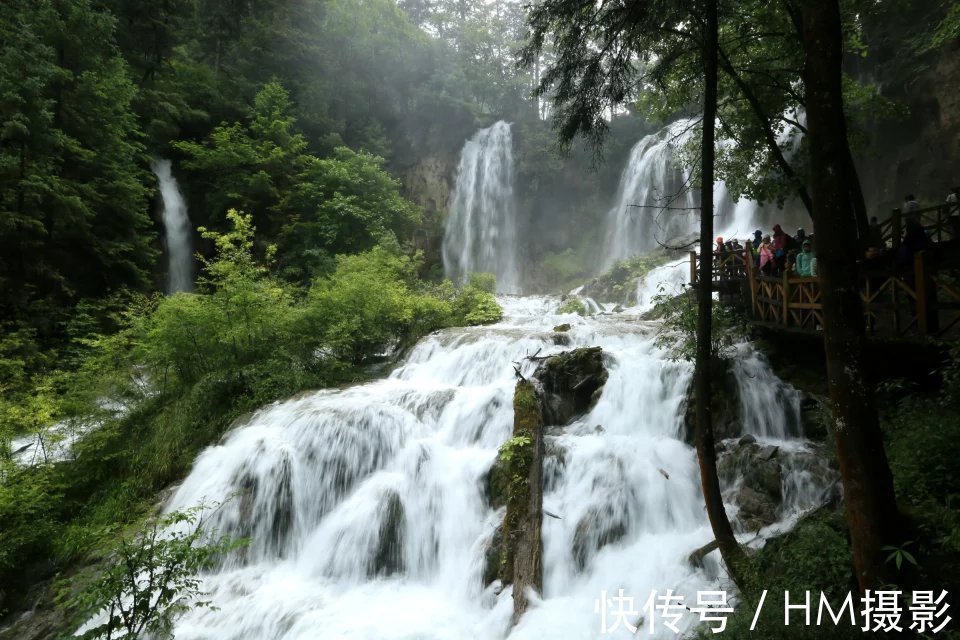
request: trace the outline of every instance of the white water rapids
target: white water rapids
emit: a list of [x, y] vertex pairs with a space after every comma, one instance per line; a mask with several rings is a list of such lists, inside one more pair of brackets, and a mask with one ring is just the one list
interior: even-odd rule
[[[553, 298], [502, 298], [506, 319], [494, 326], [446, 330], [422, 339], [389, 378], [345, 389], [314, 392], [264, 408], [203, 453], [167, 506], [171, 511], [209, 502], [226, 502], [209, 523], [225, 534], [250, 537], [252, 543], [202, 580], [215, 609], [193, 609], [176, 624], [176, 638], [239, 640], [551, 638], [564, 639], [601, 637], [600, 619], [594, 608], [602, 590], [614, 595], [621, 588], [641, 605], [652, 591], [674, 590], [695, 604], [696, 591], [728, 587], [713, 553], [702, 571], [686, 564], [688, 553], [713, 539], [704, 511], [694, 450], [681, 440], [683, 404], [691, 373], [689, 365], [669, 362], [651, 343], [655, 325], [629, 313], [584, 317], [555, 314], [560, 301]], [[512, 606], [509, 587], [498, 596], [480, 583], [486, 545], [504, 514], [489, 508], [484, 493], [485, 478], [500, 445], [511, 436], [515, 361], [528, 377], [536, 367], [524, 355], [600, 344], [608, 356], [609, 379], [595, 408], [572, 425], [549, 430], [544, 468], [544, 509], [562, 518], [544, 517], [544, 594], [512, 630], [509, 625]], [[789, 437], [798, 423], [796, 393], [775, 379], [760, 357], [744, 345], [737, 372], [751, 392], [740, 394], [748, 425], [762, 442], [802, 451], [807, 444]], [[777, 514], [785, 521], [819, 502], [823, 487], [806, 466], [784, 473], [784, 503]], [[595, 542], [615, 527], [622, 527], [622, 537], [598, 550], [589, 544], [577, 563], [575, 538]], [[570, 322], [571, 347], [555, 347], [552, 326]], [[623, 637], [649, 637], [645, 627]], [[656, 637], [675, 637], [658, 624]], [[682, 624], [693, 625], [697, 617], [687, 614]]]

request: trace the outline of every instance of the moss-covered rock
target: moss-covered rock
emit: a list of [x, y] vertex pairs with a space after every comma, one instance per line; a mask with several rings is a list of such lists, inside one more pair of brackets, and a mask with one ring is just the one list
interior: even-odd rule
[[586, 304], [579, 297], [570, 297], [558, 308], [557, 313], [574, 313], [584, 317], [590, 314]]
[[570, 331], [571, 327], [570, 323], [563, 323], [558, 325], [553, 328], [553, 331], [561, 333]]
[[604, 364], [602, 348], [598, 347], [576, 349], [549, 357], [541, 363], [533, 376], [542, 384], [543, 396], [543, 417], [546, 424], [555, 425], [565, 425], [589, 411], [596, 402], [608, 378], [608, 373]]

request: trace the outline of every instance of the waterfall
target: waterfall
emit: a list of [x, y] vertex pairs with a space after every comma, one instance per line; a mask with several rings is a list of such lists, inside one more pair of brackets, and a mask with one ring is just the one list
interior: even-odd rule
[[520, 279], [517, 262], [517, 226], [513, 190], [513, 166], [511, 125], [502, 120], [489, 127], [479, 131], [465, 143], [461, 154], [443, 242], [443, 261], [446, 275], [457, 282], [464, 282], [470, 272], [488, 272], [496, 275], [498, 291], [502, 293], [519, 293]]
[[[557, 313], [558, 298], [504, 298], [505, 318], [494, 326], [442, 330], [420, 341], [388, 378], [345, 389], [314, 392], [260, 410], [200, 455], [166, 508], [183, 509], [205, 501], [224, 504], [209, 516], [209, 525], [233, 537], [249, 537], [252, 543], [201, 579], [214, 608], [192, 610], [176, 623], [177, 640], [211, 638], [271, 640], [421, 638], [439, 639], [562, 638], [600, 637], [595, 600], [620, 589], [642, 604], [652, 591], [672, 589], [694, 603], [697, 590], [718, 589], [718, 562], [712, 553], [703, 571], [687, 565], [687, 554], [714, 538], [704, 512], [695, 450], [681, 439], [682, 414], [692, 370], [690, 364], [670, 362], [653, 344], [654, 325], [622, 313], [588, 317]], [[485, 499], [486, 476], [500, 445], [511, 436], [515, 361], [527, 378], [537, 365], [523, 356], [599, 344], [608, 356], [609, 378], [595, 408], [569, 426], [548, 428], [544, 474], [544, 509], [560, 518], [544, 518], [544, 593], [512, 631], [510, 587], [499, 593], [481, 584], [485, 550], [504, 514]], [[766, 433], [787, 436], [792, 399], [775, 412], [762, 413], [763, 392], [741, 396], [751, 426], [768, 421]], [[750, 386], [772, 385], [783, 395], [783, 384], [764, 373], [761, 360], [737, 370]], [[553, 325], [570, 322], [570, 347], [555, 346]], [[789, 473], [783, 482], [818, 488], [815, 478]], [[802, 495], [784, 508], [784, 519], [809, 506]], [[805, 442], [795, 438], [781, 445], [802, 448]], [[688, 629], [697, 619], [687, 615], [682, 622]]]
[[614, 207], [607, 213], [605, 239], [601, 264], [603, 269], [609, 268], [615, 261], [657, 247], [656, 241], [665, 242], [694, 228], [698, 219], [695, 208], [698, 202], [688, 184], [690, 173], [678, 164], [675, 154], [687, 143], [694, 124], [693, 120], [681, 120], [641, 139], [632, 149], [626, 166], [622, 172]]
[[192, 229], [184, 200], [176, 180], [173, 176], [170, 160], [161, 159], [152, 162], [152, 168], [158, 180], [163, 206], [162, 217], [165, 233], [168, 261], [167, 293], [173, 293], [184, 291], [192, 291], [194, 287], [192, 247], [191, 237]]
[[[695, 119], [681, 119], [640, 140], [632, 149], [626, 166], [622, 172], [614, 206], [608, 211], [605, 224], [605, 242], [600, 263], [601, 269], [607, 269], [616, 261], [656, 248], [658, 242], [667, 244], [686, 234], [697, 233], [699, 229], [699, 193], [690, 183], [691, 171], [682, 165], [678, 152], [688, 143], [696, 125]], [[803, 219], [792, 210], [780, 210], [772, 206], [762, 206], [755, 201], [745, 198], [736, 199], [723, 181], [717, 181], [714, 186], [715, 208], [715, 230], [719, 236], [743, 240], [751, 236], [756, 227], [772, 232], [772, 224], [779, 222], [786, 225]], [[800, 136], [790, 127], [779, 134], [778, 141], [788, 156], [797, 151]], [[719, 140], [718, 147], [734, 144], [730, 140]]]

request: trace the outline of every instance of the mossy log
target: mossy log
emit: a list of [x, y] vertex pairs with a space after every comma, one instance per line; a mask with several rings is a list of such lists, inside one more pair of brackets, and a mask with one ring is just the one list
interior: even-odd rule
[[514, 397], [514, 422], [513, 437], [501, 447], [500, 458], [507, 483], [506, 512], [502, 529], [502, 545], [499, 576], [503, 585], [513, 584], [514, 613], [513, 618], [514, 625], [528, 608], [527, 589], [542, 592], [543, 579], [542, 560], [543, 551], [542, 534], [542, 471], [544, 451], [542, 408], [533, 382], [521, 379], [517, 384]]

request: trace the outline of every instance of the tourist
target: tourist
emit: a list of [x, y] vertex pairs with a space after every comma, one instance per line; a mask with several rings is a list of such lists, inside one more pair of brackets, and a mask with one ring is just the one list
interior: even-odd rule
[[763, 275], [775, 275], [776, 267], [776, 262], [773, 247], [770, 236], [765, 236], [762, 240], [759, 250], [759, 266], [760, 270]]
[[716, 237], [716, 246], [713, 254], [719, 255], [726, 254], [727, 250], [722, 237]]
[[794, 269], [797, 275], [810, 278], [813, 274], [812, 265], [815, 256], [812, 250], [812, 243], [808, 240], [803, 240], [801, 247], [801, 251], [796, 255]]
[[754, 239], [752, 240], [752, 244], [755, 251], [759, 250], [762, 240], [762, 230], [758, 229], [754, 231]]
[[778, 272], [784, 271], [788, 247], [789, 237], [782, 229], [781, 225], [778, 224], [773, 227], [772, 249], [776, 263], [776, 268]]
[[802, 228], [798, 228], [796, 234], [793, 239], [796, 248], [802, 250], [802, 246], [804, 241], [808, 240], [805, 230]]
[[904, 199], [903, 211], [904, 217], [907, 222], [916, 220], [915, 221], [919, 222], [919, 214], [917, 213], [920, 207], [919, 203], [913, 194], [907, 194]]

